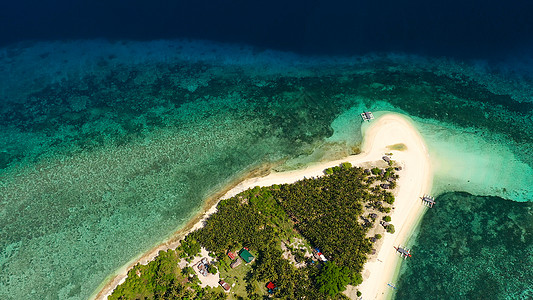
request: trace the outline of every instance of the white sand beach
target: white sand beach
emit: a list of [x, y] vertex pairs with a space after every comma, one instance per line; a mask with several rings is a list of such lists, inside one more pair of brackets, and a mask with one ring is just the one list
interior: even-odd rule
[[393, 247], [406, 244], [407, 240], [417, 225], [425, 209], [421, 202], [421, 196], [430, 192], [432, 186], [433, 174], [427, 149], [423, 139], [414, 127], [405, 119], [397, 115], [385, 115], [377, 121], [364, 137], [369, 144], [363, 149], [368, 152], [369, 160], [385, 150], [387, 145], [402, 143], [406, 145], [407, 149], [403, 151], [393, 151], [393, 159], [403, 165], [396, 193], [395, 209], [391, 215], [396, 230], [396, 234], [386, 234], [381, 247], [378, 251], [377, 258], [370, 260], [366, 263], [363, 272], [363, 283], [356, 288], [347, 291], [350, 298], [355, 298], [356, 290], [362, 291], [362, 299], [386, 299], [392, 288], [386, 284], [393, 283], [401, 259]]
[[[431, 188], [433, 175], [426, 145], [418, 132], [405, 117], [398, 114], [388, 113], [371, 122], [368, 127], [364, 128], [362, 150], [360, 154], [333, 161], [317, 164], [301, 170], [271, 174], [265, 177], [246, 180], [227, 193], [223, 198], [228, 198], [254, 186], [269, 186], [274, 184], [291, 183], [304, 178], [315, 177], [323, 175], [323, 170], [347, 161], [356, 166], [363, 166], [370, 162], [382, 161], [383, 154], [393, 152], [392, 159], [402, 166], [395, 195], [394, 210], [391, 215], [396, 231], [394, 234], [385, 234], [376, 259], [370, 260], [366, 263], [363, 272], [363, 283], [355, 288], [349, 288], [345, 293], [351, 298], [355, 299], [357, 290], [361, 291], [364, 299], [383, 299], [390, 289], [387, 284], [393, 280], [400, 258], [393, 247], [405, 244], [410, 234], [415, 228], [425, 209], [421, 202], [421, 196], [430, 192]], [[387, 147], [396, 144], [405, 144], [405, 151], [392, 150]]]
[[[386, 153], [393, 152], [392, 159], [399, 164], [402, 168], [395, 192], [396, 199], [391, 217], [396, 230], [395, 234], [385, 234], [376, 258], [369, 260], [366, 264], [363, 271], [364, 282], [356, 288], [349, 288], [345, 293], [351, 298], [356, 298], [356, 290], [362, 291], [363, 299], [383, 299], [389, 290], [387, 283], [393, 280], [400, 259], [393, 247], [404, 243], [414, 229], [424, 210], [420, 197], [431, 190], [433, 175], [426, 146], [421, 136], [405, 117], [399, 114], [387, 113], [363, 126], [363, 134], [364, 138], [361, 153], [338, 160], [315, 164], [304, 169], [286, 172], [272, 173], [265, 177], [251, 178], [240, 183], [226, 193], [221, 199], [229, 198], [249, 188], [257, 186], [269, 186], [275, 184], [292, 183], [304, 178], [323, 176], [323, 169], [338, 165], [343, 162], [349, 162], [356, 166], [366, 166], [373, 162], [382, 161], [382, 156]], [[106, 299], [118, 284], [125, 280], [128, 269], [138, 262], [145, 264], [156, 256], [159, 251], [176, 247], [179, 243], [175, 241], [155, 248], [138, 260], [123, 269], [119, 273], [95, 298], [100, 299]], [[206, 217], [215, 211], [216, 201], [198, 222], [189, 228], [182, 236], [191, 231], [201, 227]], [[389, 146], [403, 144], [404, 150], [392, 150]]]

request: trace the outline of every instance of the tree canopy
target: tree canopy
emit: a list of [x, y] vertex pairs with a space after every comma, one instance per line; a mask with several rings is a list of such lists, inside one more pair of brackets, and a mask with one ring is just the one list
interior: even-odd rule
[[[230, 266], [231, 261], [226, 254], [230, 251], [235, 252], [246, 246], [257, 259], [246, 266], [248, 273], [241, 275], [246, 285], [245, 293], [232, 296], [253, 299], [262, 299], [267, 296], [266, 282], [273, 282], [277, 288], [270, 291], [275, 299], [337, 299], [346, 298], [341, 293], [348, 284], [359, 285], [362, 281], [361, 271], [372, 248], [371, 240], [365, 236], [375, 221], [375, 217], [369, 219], [363, 218], [364, 207], [381, 211], [391, 211], [384, 203], [392, 204], [394, 197], [374, 182], [384, 182], [389, 178], [397, 178], [392, 168], [383, 169], [375, 168], [366, 175], [363, 169], [344, 163], [338, 166], [324, 170], [325, 176], [300, 180], [296, 183], [253, 188], [218, 203], [216, 212], [209, 217], [202, 228], [187, 235], [176, 250], [161, 251], [156, 259], [145, 266], [138, 265], [129, 271], [127, 281], [115, 289], [109, 299], [225, 299], [227, 295], [220, 288], [201, 288], [198, 284], [198, 275], [190, 266], [180, 270], [177, 265], [180, 259], [190, 259], [200, 252], [200, 247], [207, 249], [217, 262], [208, 267], [209, 272], [229, 275], [237, 273]], [[310, 253], [316, 247], [327, 258], [328, 262], [316, 261]], [[295, 249], [288, 245], [295, 239], [307, 243], [306, 249]], [[293, 256], [293, 260], [286, 258], [289, 254]], [[390, 224], [388, 230], [395, 230]]]
[[350, 272], [345, 267], [341, 267], [337, 266], [334, 262], [326, 262], [317, 278], [317, 283], [319, 286], [319, 291], [326, 294], [330, 296], [334, 296], [339, 293], [345, 290], [346, 286], [350, 281]]

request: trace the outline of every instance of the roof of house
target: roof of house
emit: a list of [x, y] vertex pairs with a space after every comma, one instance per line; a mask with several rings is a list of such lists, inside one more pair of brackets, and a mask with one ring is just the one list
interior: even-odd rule
[[239, 252], [239, 256], [247, 263], [249, 263], [253, 261], [254, 260], [254, 256], [246, 249], [244, 248]]
[[231, 260], [235, 259], [236, 258], [236, 254], [235, 253], [230, 251], [230, 252], [227, 253], [227, 254]]
[[227, 292], [230, 289], [230, 285], [229, 284], [222, 280], [220, 280], [219, 283]]
[[267, 283], [266, 287], [269, 289], [274, 289], [276, 287], [274, 283], [270, 281], [270, 282]]

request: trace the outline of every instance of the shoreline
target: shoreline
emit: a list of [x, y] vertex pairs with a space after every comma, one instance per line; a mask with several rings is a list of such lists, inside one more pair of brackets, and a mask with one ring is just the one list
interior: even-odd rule
[[[379, 288], [383, 281], [392, 280], [397, 268], [389, 268], [398, 264], [399, 259], [392, 250], [386, 257], [383, 250], [387, 245], [399, 242], [404, 243], [406, 238], [417, 227], [415, 221], [420, 219], [423, 214], [424, 208], [417, 199], [409, 200], [415, 192], [420, 196], [431, 189], [432, 175], [426, 146], [417, 130], [404, 115], [393, 113], [385, 112], [375, 120], [362, 125], [363, 137], [361, 153], [333, 161], [319, 162], [298, 170], [268, 173], [269, 168], [263, 168], [250, 172], [244, 179], [228, 185], [226, 189], [214, 194], [206, 200], [202, 210], [181, 229], [175, 232], [169, 240], [155, 247], [118, 270], [110, 278], [104, 281], [105, 285], [97, 290], [99, 292], [90, 299], [106, 299], [118, 285], [124, 282], [127, 277], [127, 272], [138, 263], [145, 264], [154, 259], [161, 250], [173, 249], [177, 247], [181, 239], [189, 233], [202, 227], [204, 222], [212, 213], [216, 212], [216, 206], [220, 200], [229, 198], [243, 191], [256, 186], [269, 186], [275, 184], [293, 183], [304, 178], [323, 176], [324, 169], [338, 165], [343, 162], [349, 162], [355, 166], [363, 166], [380, 161], [385, 152], [394, 152], [392, 159], [398, 162], [404, 169], [407, 161], [411, 172], [401, 171], [397, 189], [395, 193], [396, 198], [395, 207], [399, 207], [392, 214], [392, 221], [397, 229], [395, 234], [384, 234], [382, 246], [377, 250], [378, 258], [384, 256], [382, 260], [384, 265], [374, 265], [371, 259], [366, 263], [363, 272], [364, 282], [357, 288], [350, 288], [344, 293], [351, 298], [355, 299], [355, 290], [361, 290], [366, 300], [370, 294], [378, 293], [374, 299], [386, 292], [386, 282], [384, 287]], [[386, 146], [402, 143], [407, 146], [407, 150], [392, 150]], [[413, 190], [420, 182], [423, 189], [421, 194]], [[420, 180], [408, 177], [421, 170], [418, 176]], [[419, 157], [420, 152], [425, 155]], [[419, 204], [417, 209], [415, 204]]]
[[207, 218], [212, 214], [216, 212], [216, 207], [218, 203], [227, 192], [233, 189], [240, 183], [248, 178], [252, 178], [265, 176], [271, 171], [272, 164], [265, 164], [248, 171], [245, 176], [237, 178], [225, 186], [226, 187], [208, 196], [202, 207], [198, 213], [194, 214], [192, 218], [181, 228], [173, 233], [170, 238], [159, 244], [149, 250], [134, 258], [105, 279], [89, 298], [93, 300], [102, 300], [111, 295], [115, 288], [126, 281], [128, 271], [139, 263], [145, 265], [154, 260], [160, 251], [165, 251], [171, 249], [176, 249], [183, 238], [190, 233], [202, 227]]
[[393, 290], [387, 283], [394, 284], [399, 274], [402, 259], [392, 247], [401, 245], [406, 246], [408, 240], [418, 227], [425, 211], [427, 208], [421, 203], [420, 196], [431, 193], [433, 177], [433, 173], [427, 147], [418, 130], [405, 119], [405, 128], [396, 128], [401, 131], [406, 130], [406, 134], [411, 136], [411, 141], [414, 147], [408, 148], [406, 152], [412, 151], [409, 153], [402, 152], [401, 155], [394, 154], [393, 159], [402, 158], [398, 160], [404, 169], [397, 184], [398, 188], [395, 194], [396, 200], [394, 204], [395, 209], [391, 215], [392, 221], [397, 231], [393, 234], [386, 233], [380, 246], [377, 250], [377, 256], [369, 259], [363, 269], [363, 283], [356, 287], [352, 287], [344, 293], [352, 299], [356, 299], [356, 290], [362, 291], [362, 299], [389, 299], [393, 294]]

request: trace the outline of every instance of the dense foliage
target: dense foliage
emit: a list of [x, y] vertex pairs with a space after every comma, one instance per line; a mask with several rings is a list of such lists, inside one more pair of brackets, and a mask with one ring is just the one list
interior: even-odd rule
[[278, 225], [288, 220], [283, 210], [271, 195], [269, 188], [261, 188], [257, 187], [244, 192], [235, 197], [220, 202], [217, 207], [217, 213], [210, 216], [205, 226], [200, 230], [192, 234], [205, 248], [219, 256], [224, 256], [227, 251], [241, 245], [254, 249], [260, 249], [268, 245], [274, 245], [278, 239], [277, 236], [283, 228]]
[[[167, 250], [169, 251], [160, 251], [158, 256], [147, 265], [135, 265], [128, 273], [128, 278], [124, 283], [118, 286], [108, 298], [109, 300], [130, 299], [166, 299], [164, 300], [182, 299], [199, 300], [203, 299], [218, 300], [226, 299], [226, 295], [222, 292], [208, 289], [203, 289], [196, 285], [189, 283], [186, 272], [180, 272], [178, 265], [179, 258], [177, 254], [181, 251]], [[191, 283], [195, 281], [193, 276]]]
[[376, 196], [367, 189], [367, 185], [361, 180], [365, 177], [362, 168], [343, 167], [334, 167], [334, 175], [324, 176], [319, 178], [305, 179], [292, 184], [281, 185], [279, 191], [274, 191], [274, 194], [295, 224], [295, 228], [308, 240], [339, 265], [347, 267], [349, 271], [355, 274], [361, 271], [366, 259], [366, 255], [372, 248], [370, 241], [365, 236], [367, 229], [361, 225], [360, 218], [363, 213], [363, 204], [375, 200]]
[[349, 276], [347, 271], [342, 268], [338, 266], [333, 262], [327, 262], [322, 269], [317, 279], [317, 283], [319, 287], [319, 291], [328, 295], [333, 296], [343, 291], [350, 280]]
[[[391, 203], [395, 200], [391, 193], [379, 187], [379, 183], [397, 177], [391, 168], [373, 170], [366, 174], [362, 168], [354, 168], [348, 162], [324, 171], [324, 177], [304, 179], [295, 183], [247, 190], [234, 197], [219, 202], [216, 213], [209, 217], [202, 228], [188, 235], [176, 251], [161, 252], [160, 256], [146, 266], [136, 266], [129, 272], [127, 281], [117, 288], [110, 299], [212, 299], [237, 298], [262, 299], [267, 296], [266, 284], [271, 281], [277, 287], [269, 292], [277, 299], [340, 299], [346, 297], [340, 294], [348, 284], [357, 285], [362, 282], [361, 271], [368, 253], [372, 250], [372, 242], [365, 236], [375, 221], [375, 216], [368, 219], [363, 216], [365, 208], [380, 211], [390, 211], [390, 207], [383, 206], [383, 202]], [[218, 272], [228, 280], [246, 285], [245, 289], [240, 290], [236, 287], [236, 294], [225, 294], [220, 287], [203, 289], [199, 287], [197, 274], [189, 267], [180, 270], [177, 266], [179, 259], [191, 260], [203, 246], [216, 258], [218, 270], [213, 266], [208, 267], [210, 272]], [[228, 251], [236, 251], [245, 246], [257, 257], [249, 266], [240, 266], [234, 269], [229, 266], [231, 262], [227, 255]], [[329, 262], [324, 263], [312, 256], [311, 249], [319, 248]], [[307, 245], [296, 247], [294, 240]]]
[[257, 262], [256, 267], [250, 278], [251, 281], [263, 282], [272, 281], [276, 283], [279, 288], [276, 293], [276, 297], [290, 299], [300, 299], [304, 297], [308, 298], [317, 299], [321, 296], [317, 295], [313, 289], [307, 270], [295, 268], [290, 262], [282, 257], [282, 251], [278, 249], [274, 248], [272, 249], [266, 249], [261, 252], [260, 261]]

